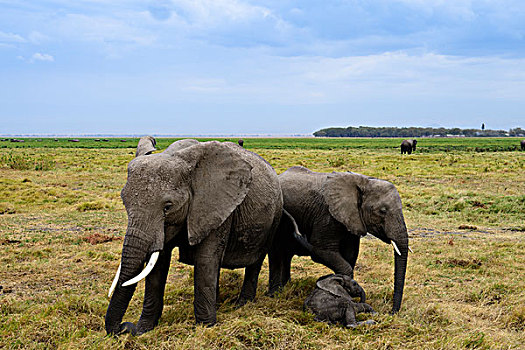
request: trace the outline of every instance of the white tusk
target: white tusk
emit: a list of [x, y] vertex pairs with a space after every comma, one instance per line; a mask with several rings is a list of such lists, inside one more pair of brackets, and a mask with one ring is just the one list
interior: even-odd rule
[[410, 247], [410, 245], [408, 248], [411, 253], [413, 253], [413, 251]]
[[144, 269], [140, 274], [128, 281], [122, 284], [123, 287], [131, 285], [136, 283], [148, 276], [149, 274], [153, 269], [158, 259], [160, 252], [156, 250], [151, 256], [149, 261]]
[[121, 268], [121, 264], [119, 264], [119, 266], [113, 281], [109, 290], [108, 297], [108, 298], [112, 298], [111, 297], [117, 284], [120, 274]]
[[394, 241], [391, 241], [392, 244], [394, 248], [397, 253], [397, 254], [401, 256], [401, 253], [398, 248]]

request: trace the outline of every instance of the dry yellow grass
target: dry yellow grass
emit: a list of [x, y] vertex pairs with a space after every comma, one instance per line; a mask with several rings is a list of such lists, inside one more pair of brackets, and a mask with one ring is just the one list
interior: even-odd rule
[[[525, 203], [525, 152], [491, 152], [425, 153], [402, 157], [396, 149], [255, 149], [280, 172], [293, 165], [303, 165], [318, 171], [353, 171], [386, 179], [396, 184], [402, 197], [414, 255], [410, 254], [403, 305], [400, 314], [391, 317], [393, 254], [390, 247], [376, 239], [364, 239], [355, 278], [366, 288], [369, 302], [379, 313], [376, 325], [350, 330], [312, 321], [313, 317], [302, 310], [302, 304], [318, 277], [331, 271], [307, 258], [294, 258], [291, 283], [275, 298], [265, 297], [269, 268], [263, 267], [256, 301], [236, 310], [233, 305], [242, 281], [242, 270], [223, 271], [220, 278], [221, 292], [217, 326], [210, 328], [194, 326], [192, 268], [173, 259], [166, 292], [164, 312], [157, 329], [140, 337], [111, 338], [105, 335], [103, 321], [108, 302], [106, 294], [119, 260], [126, 217], [118, 194], [125, 181], [127, 163], [133, 156], [133, 149], [10, 149], [13, 154], [36, 159], [43, 157], [53, 162], [52, 170], [15, 170], [0, 163], [0, 348], [137, 349], [160, 348], [201, 349], [469, 349], [520, 349], [525, 343]], [[144, 289], [141, 283], [124, 319], [136, 322], [140, 313]]]

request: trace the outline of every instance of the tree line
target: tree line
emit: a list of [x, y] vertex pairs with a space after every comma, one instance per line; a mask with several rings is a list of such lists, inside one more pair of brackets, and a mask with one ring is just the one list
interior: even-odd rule
[[506, 130], [472, 129], [448, 128], [414, 127], [405, 127], [401, 128], [395, 127], [372, 127], [364, 126], [354, 127], [350, 126], [345, 128], [337, 127], [325, 128], [314, 132], [313, 135], [317, 137], [445, 137], [449, 136], [462, 137], [496, 137], [519, 136], [525, 136], [525, 131], [519, 127], [505, 131]]

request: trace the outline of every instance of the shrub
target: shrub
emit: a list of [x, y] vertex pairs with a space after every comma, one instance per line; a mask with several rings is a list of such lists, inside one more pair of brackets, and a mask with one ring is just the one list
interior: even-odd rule
[[101, 201], [93, 201], [91, 202], [85, 202], [78, 205], [76, 209], [81, 212], [90, 211], [103, 210], [101, 209], [109, 208], [108, 204]]
[[45, 171], [49, 170], [54, 169], [56, 164], [54, 161], [47, 159], [43, 157], [33, 157], [25, 155], [18, 155], [10, 153], [0, 155], [0, 164], [6, 167], [10, 168], [14, 170], [30, 170]]

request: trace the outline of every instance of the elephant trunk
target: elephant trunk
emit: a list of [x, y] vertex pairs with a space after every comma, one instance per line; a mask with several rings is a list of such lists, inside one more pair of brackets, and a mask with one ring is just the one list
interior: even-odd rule
[[396, 241], [401, 255], [394, 251], [395, 261], [394, 284], [393, 306], [392, 311], [393, 314], [398, 312], [400, 310], [403, 294], [405, 279], [407, 263], [408, 253], [408, 238], [404, 238], [404, 239]]
[[147, 257], [149, 255], [152, 244], [146, 237], [147, 237], [144, 231], [140, 229], [128, 227], [125, 237], [122, 251], [120, 272], [116, 286], [108, 307], [105, 318], [105, 326], [107, 334], [118, 334], [121, 330], [121, 322], [136, 288], [136, 283], [124, 287], [123, 284], [138, 275], [142, 270]]

